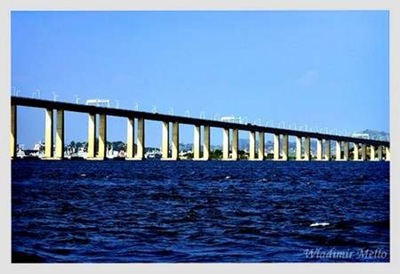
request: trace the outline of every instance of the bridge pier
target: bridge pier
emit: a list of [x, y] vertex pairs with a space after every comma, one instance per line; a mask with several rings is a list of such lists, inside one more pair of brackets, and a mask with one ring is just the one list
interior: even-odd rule
[[135, 159], [138, 160], [142, 160], [144, 159], [145, 151], [145, 119], [143, 118], [138, 118], [138, 124], [136, 148], [136, 152]]
[[107, 124], [107, 114], [99, 114], [99, 133], [97, 146], [96, 147], [97, 116], [95, 113], [89, 113], [88, 140], [88, 145], [87, 160], [104, 160], [106, 157], [107, 145], [106, 147], [107, 138], [106, 140]]
[[168, 159], [169, 157], [169, 122], [167, 121], [163, 121], [162, 139], [162, 159]]
[[310, 161], [311, 160], [310, 153], [310, 137], [306, 136], [304, 142], [305, 140], [305, 146], [304, 144], [305, 150], [305, 156], [304, 154], [305, 158], [303, 158], [307, 161]]
[[88, 125], [88, 144], [87, 159], [92, 159], [96, 156], [95, 153], [96, 133], [96, 126], [97, 128], [96, 121], [96, 115], [95, 113], [91, 113], [89, 114]]
[[358, 161], [359, 159], [359, 145], [358, 143], [354, 143], [353, 152], [353, 159], [354, 161]]
[[201, 158], [201, 142], [202, 138], [201, 131], [201, 126], [199, 125], [195, 125], [194, 130], [194, 139], [193, 150], [194, 154], [193, 156], [193, 160], [205, 160], [205, 161], [210, 159], [210, 127], [208, 126], [203, 126], [203, 144], [202, 146], [203, 150], [203, 154]]
[[325, 138], [324, 146], [325, 144], [324, 156], [324, 160], [329, 161], [330, 161], [331, 157], [331, 144], [330, 140], [326, 139]]
[[44, 157], [47, 159], [51, 159], [53, 156], [53, 109], [46, 109], [45, 112], [45, 153]]
[[380, 145], [378, 145], [377, 150], [377, 159], [378, 161], [382, 161], [383, 157], [382, 156], [382, 146]]
[[279, 160], [280, 158], [280, 138], [279, 134], [274, 134], [274, 160]]
[[375, 147], [374, 145], [370, 145], [370, 161], [375, 161], [377, 160], [376, 156], [376, 152]]
[[[230, 145], [230, 128], [224, 128], [223, 131], [223, 156], [222, 160], [235, 160], [235, 161], [239, 159], [239, 155], [238, 142], [239, 131], [237, 128], [233, 128], [232, 131], [232, 142]], [[230, 150], [229, 149], [231, 146], [231, 157], [230, 154]]]
[[386, 152], [385, 159], [386, 161], [390, 161], [390, 148], [388, 147], [386, 147]]
[[316, 159], [319, 161], [323, 160], [322, 159], [322, 139], [317, 139], [317, 153], [316, 157], [317, 155]]
[[296, 160], [298, 161], [302, 160], [302, 137], [300, 136], [296, 136]]
[[366, 161], [366, 146], [365, 144], [361, 144], [361, 161]]
[[56, 143], [55, 156], [53, 156], [57, 159], [63, 159], [64, 157], [64, 110], [60, 109], [58, 109], [57, 112], [57, 116], [56, 135]]
[[11, 111], [10, 115], [11, 119], [10, 138], [10, 154], [11, 158], [15, 158], [16, 157], [17, 147], [17, 105], [13, 104], [11, 106]]
[[283, 161], [287, 161], [288, 159], [288, 150], [289, 146], [288, 141], [288, 135], [284, 134], [282, 137], [282, 143], [283, 141], [282, 148], [282, 159]]
[[233, 134], [232, 139], [232, 160], [236, 160], [235, 161], [239, 159], [239, 151], [238, 142], [239, 132], [237, 128], [234, 128], [232, 131]]
[[346, 161], [350, 160], [349, 159], [349, 142], [345, 141], [343, 142], [344, 150], [344, 156], [343, 160]]
[[336, 140], [335, 142], [336, 148], [336, 161], [340, 161], [341, 159], [341, 150], [342, 152], [341, 145], [341, 141]]
[[249, 160], [255, 160], [256, 144], [256, 135], [255, 131], [250, 131], [249, 134]]
[[128, 118], [127, 121], [127, 143], [126, 160], [129, 160], [134, 158], [134, 145], [135, 127], [135, 119], [133, 118]]
[[[311, 138], [307, 136], [305, 137], [304, 138], [304, 157], [303, 159], [302, 150], [302, 137], [298, 136], [296, 136], [296, 160], [298, 161], [302, 160], [309, 161], [311, 160]], [[322, 144], [322, 139], [317, 139], [317, 160], [322, 160], [322, 151], [323, 153]]]
[[223, 131], [223, 160], [228, 160], [229, 158], [229, 147], [230, 133], [230, 129], [228, 128], [224, 128]]
[[[144, 119], [142, 118], [134, 119], [136, 118], [128, 118], [127, 123], [127, 143], [126, 160], [143, 160], [144, 158]], [[135, 120], [137, 120], [137, 130], [135, 130]], [[135, 151], [135, 143], [136, 145], [136, 154]], [[136, 137], [136, 143], [135, 140], [135, 135]]]
[[99, 117], [99, 127], [98, 150], [98, 154], [96, 158], [100, 160], [104, 160], [106, 158], [107, 144], [106, 134], [107, 130], [107, 118], [106, 114], [100, 114]]
[[[278, 134], [274, 134], [274, 160], [280, 160], [287, 161], [288, 159], [288, 135], [286, 134], [282, 134], [282, 145], [281, 142], [281, 136]], [[282, 147], [282, 156], [281, 158], [280, 151]]]
[[261, 131], [259, 131], [258, 134], [258, 160], [263, 161], [265, 158], [264, 152], [265, 146], [265, 133]]
[[64, 110], [59, 108], [56, 112], [56, 133], [55, 131], [56, 138], [54, 143], [54, 109], [45, 109], [45, 150], [44, 159], [48, 160], [52, 160], [56, 159], [59, 160], [63, 159], [64, 155]]
[[179, 123], [177, 122], [173, 122], [172, 127], [173, 128], [172, 135], [172, 159], [174, 160], [178, 160], [179, 158]]
[[194, 128], [194, 135], [193, 152], [193, 159], [195, 160], [199, 160], [200, 158], [200, 152], [201, 134], [201, 126], [199, 125], [195, 125]]
[[203, 129], [204, 133], [203, 148], [203, 160], [210, 160], [210, 126], [204, 126]]
[[162, 160], [178, 160], [179, 158], [179, 123], [177, 122], [172, 122], [172, 138], [171, 153], [171, 157], [169, 157], [169, 143], [170, 145], [169, 136], [170, 131], [169, 133], [170, 122], [166, 121], [163, 122], [162, 144]]

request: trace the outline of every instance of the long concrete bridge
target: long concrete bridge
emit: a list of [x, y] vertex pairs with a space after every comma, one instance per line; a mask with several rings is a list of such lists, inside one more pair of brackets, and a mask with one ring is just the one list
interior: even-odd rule
[[[16, 155], [17, 145], [17, 111], [19, 106], [45, 109], [45, 159], [64, 159], [64, 121], [65, 111], [84, 113], [88, 113], [88, 155], [87, 159], [102, 160], [106, 158], [107, 127], [107, 116], [123, 117], [127, 119], [127, 143], [126, 160], [144, 160], [145, 145], [145, 120], [158, 121], [162, 123], [162, 160], [179, 160], [179, 124], [185, 124], [194, 126], [193, 160], [210, 160], [210, 127], [223, 129], [223, 160], [239, 160], [239, 131], [249, 131], [249, 160], [265, 160], [265, 134], [272, 134], [274, 142], [274, 155], [273, 160], [285, 161], [289, 159], [289, 136], [296, 137], [296, 160], [308, 161], [312, 160], [310, 149], [311, 139], [316, 139], [317, 145], [316, 161], [331, 161], [331, 141], [335, 142], [336, 151], [334, 159], [340, 161], [390, 160], [390, 142], [319, 133], [261, 126], [178, 116], [138, 111], [78, 104], [11, 96], [11, 131], [10, 154], [13, 159]], [[95, 147], [97, 123], [99, 123], [98, 143], [97, 152]], [[57, 137], [53, 141], [54, 129]], [[55, 151], [52, 150], [55, 142]], [[56, 117], [54, 120], [54, 112], [56, 112]], [[349, 152], [352, 145], [352, 153]]]

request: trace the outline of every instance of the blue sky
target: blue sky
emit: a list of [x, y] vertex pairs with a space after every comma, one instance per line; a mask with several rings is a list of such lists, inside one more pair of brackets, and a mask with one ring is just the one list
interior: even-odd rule
[[[173, 109], [174, 114], [183, 115], [189, 110], [190, 115], [199, 117], [202, 111], [207, 118], [231, 115], [246, 117], [249, 122], [269, 123], [275, 126], [325, 128], [331, 131], [352, 132], [367, 129], [389, 131], [389, 13], [384, 11], [243, 11], [139, 12], [12, 12], [12, 64], [12, 85], [20, 96], [32, 96], [39, 88], [41, 98], [53, 100], [55, 92], [57, 100], [73, 102], [79, 97], [80, 103], [93, 98], [110, 99], [112, 106], [150, 111], [155, 107], [159, 113], [168, 113]], [[20, 108], [18, 118], [19, 142], [27, 147], [44, 138], [44, 110]], [[66, 113], [66, 142], [87, 139], [87, 117], [82, 114]], [[125, 140], [126, 120], [110, 117], [108, 134], [110, 140]], [[160, 145], [161, 125], [154, 122], [148, 124], [147, 145]], [[191, 127], [183, 127], [182, 141], [191, 142], [192, 131]], [[219, 133], [215, 133], [212, 143], [220, 143]]]

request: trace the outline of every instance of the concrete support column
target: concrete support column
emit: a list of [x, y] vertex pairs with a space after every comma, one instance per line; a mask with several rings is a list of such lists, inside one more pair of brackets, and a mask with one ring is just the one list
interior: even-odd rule
[[127, 123], [127, 145], [126, 158], [128, 159], [132, 159], [134, 156], [134, 139], [135, 133], [134, 129], [135, 125], [134, 122], [135, 122], [134, 118], [128, 118]]
[[336, 161], [340, 161], [341, 159], [341, 141], [335, 141], [336, 145]]
[[274, 160], [279, 160], [280, 158], [280, 135], [278, 134], [274, 134]]
[[203, 152], [203, 159], [208, 160], [210, 159], [210, 126], [204, 126], [204, 135]]
[[386, 158], [385, 156], [386, 161], [390, 161], [390, 148], [388, 147], [386, 147]]
[[322, 139], [317, 139], [317, 159], [318, 161], [322, 160]]
[[229, 159], [229, 143], [230, 135], [229, 133], [230, 129], [228, 128], [224, 128], [223, 131], [223, 160], [225, 160]]
[[353, 159], [356, 161], [360, 160], [359, 159], [359, 145], [358, 143], [354, 143], [353, 155]]
[[361, 159], [362, 161], [366, 161], [366, 144], [362, 144], [361, 147]]
[[95, 151], [96, 133], [96, 114], [91, 114], [93, 113], [89, 114], [88, 133], [88, 146], [87, 157], [90, 158], [94, 158], [95, 156]]
[[254, 160], [255, 158], [255, 148], [256, 140], [256, 136], [254, 131], [250, 131], [249, 136], [249, 160]]
[[106, 114], [100, 114], [99, 117], [99, 136], [98, 153], [97, 158], [100, 159], [105, 159], [106, 155], [107, 147], [107, 140], [106, 136], [107, 128], [107, 118]]
[[11, 117], [10, 115], [11, 120], [10, 139], [10, 156], [13, 158], [15, 158], [17, 150], [17, 106], [15, 105], [11, 105]]
[[370, 145], [370, 159], [371, 161], [375, 161], [376, 160], [375, 153], [375, 147], [374, 145]]
[[44, 112], [46, 113], [45, 122], [45, 158], [52, 158], [53, 154], [53, 109], [48, 109]]
[[174, 160], [178, 160], [179, 158], [179, 123], [177, 122], [173, 122], [172, 135], [172, 159]]
[[305, 137], [305, 159], [306, 161], [310, 161], [311, 160], [310, 151], [310, 137]]
[[258, 159], [260, 160], [264, 160], [265, 157], [264, 156], [265, 137], [265, 133], [263, 132], [258, 132]]
[[330, 140], [325, 140], [325, 153], [324, 157], [325, 155], [324, 159], [328, 161], [330, 161], [331, 155], [331, 147]]
[[344, 151], [344, 160], [347, 161], [349, 160], [349, 143], [348, 141], [344, 141], [344, 149], [343, 147]]
[[302, 160], [302, 137], [298, 136], [296, 136], [296, 160], [298, 161]]
[[144, 118], [138, 118], [137, 138], [136, 145], [137, 149], [136, 150], [136, 154], [135, 159], [141, 160], [144, 159], [145, 145], [145, 122]]
[[194, 128], [194, 135], [193, 152], [193, 156], [194, 160], [196, 160], [200, 159], [200, 152], [201, 134], [201, 126], [197, 125], [195, 125]]
[[169, 157], [169, 123], [168, 121], [164, 121], [163, 123], [162, 138], [162, 159], [168, 159]]
[[288, 139], [288, 135], [287, 134], [283, 135], [282, 154], [283, 152], [282, 159], [285, 161], [289, 160], [288, 159], [288, 146], [289, 148]]
[[382, 147], [380, 144], [377, 149], [377, 157], [379, 161], [382, 161]]
[[57, 111], [57, 121], [56, 140], [56, 144], [55, 157], [59, 159], [65, 158], [64, 157], [64, 110], [60, 109], [58, 110]]
[[348, 161], [349, 159], [349, 142], [345, 141], [343, 141], [343, 159], [344, 161]]
[[233, 129], [232, 144], [232, 159], [234, 160], [238, 160], [239, 158], [239, 149], [238, 144], [239, 134], [239, 130], [235, 128]]

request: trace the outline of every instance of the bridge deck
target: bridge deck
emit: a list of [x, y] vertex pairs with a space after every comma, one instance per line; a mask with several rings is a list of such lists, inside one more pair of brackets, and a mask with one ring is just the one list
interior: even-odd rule
[[11, 96], [11, 104], [20, 106], [33, 107], [48, 109], [61, 109], [65, 111], [98, 114], [105, 114], [109, 116], [136, 118], [143, 118], [146, 120], [173, 122], [177, 122], [181, 124], [198, 125], [204, 125], [219, 128], [234, 128], [239, 130], [263, 132], [275, 134], [283, 134], [291, 136], [308, 137], [317, 139], [321, 139], [341, 141], [356, 143], [361, 143], [369, 145], [381, 145], [389, 147], [391, 142], [358, 138], [345, 136], [326, 134], [314, 132], [278, 128], [247, 124], [243, 124], [228, 122], [204, 119], [170, 115], [123, 109], [100, 107], [79, 104], [63, 102], [37, 99], [22, 97]]

